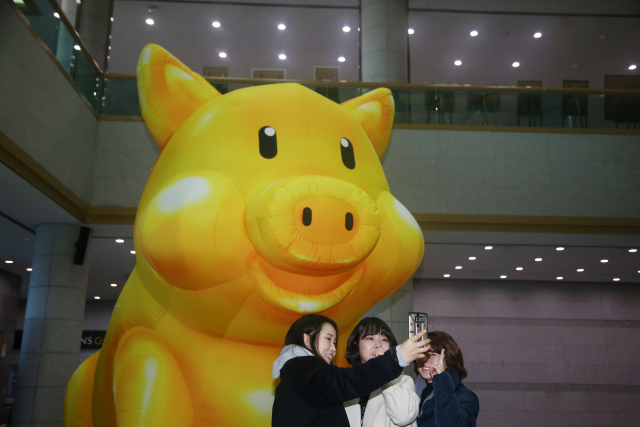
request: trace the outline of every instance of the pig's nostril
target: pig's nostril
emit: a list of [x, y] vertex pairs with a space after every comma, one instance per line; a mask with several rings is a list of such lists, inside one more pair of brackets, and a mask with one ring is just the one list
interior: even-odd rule
[[348, 231], [351, 231], [353, 228], [353, 217], [352, 213], [348, 212], [346, 213], [345, 222], [345, 226]]
[[305, 226], [309, 226], [311, 224], [312, 220], [312, 211], [309, 207], [305, 207], [303, 210], [303, 212], [302, 221]]

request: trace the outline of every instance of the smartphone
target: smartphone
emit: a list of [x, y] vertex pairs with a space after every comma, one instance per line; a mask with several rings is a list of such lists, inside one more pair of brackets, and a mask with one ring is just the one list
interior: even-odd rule
[[[418, 312], [409, 312], [409, 338], [410, 338], [424, 330], [428, 332], [428, 316], [426, 313]], [[420, 341], [427, 339], [427, 333], [420, 338]]]

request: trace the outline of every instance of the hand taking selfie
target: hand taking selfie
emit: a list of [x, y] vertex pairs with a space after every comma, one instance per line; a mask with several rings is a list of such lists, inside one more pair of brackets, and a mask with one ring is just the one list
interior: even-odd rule
[[426, 331], [422, 331], [407, 340], [402, 344], [400, 349], [403, 357], [406, 362], [409, 363], [413, 362], [413, 361], [424, 357], [427, 350], [427, 346], [430, 342], [430, 340], [419, 341], [422, 336], [426, 334]]
[[446, 370], [445, 351], [443, 348], [440, 354], [435, 363], [431, 366], [430, 373], [431, 377], [433, 378], [434, 376], [443, 372]]

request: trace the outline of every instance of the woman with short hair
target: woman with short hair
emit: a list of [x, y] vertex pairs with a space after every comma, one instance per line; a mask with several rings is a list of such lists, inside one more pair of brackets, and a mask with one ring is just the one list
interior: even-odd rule
[[[351, 427], [384, 427], [415, 426], [415, 420], [418, 414], [420, 400], [414, 389], [414, 382], [408, 375], [400, 375], [399, 377], [385, 384], [371, 393], [346, 402], [344, 404], [347, 415]], [[361, 320], [351, 333], [347, 344], [346, 359], [353, 367], [369, 362], [397, 345], [397, 340], [389, 327], [383, 320], [373, 317], [369, 317]]]
[[416, 393], [421, 396], [420, 405], [420, 413], [417, 419], [417, 427], [474, 427], [479, 413], [479, 401], [476, 394], [462, 384], [461, 380], [467, 377], [462, 351], [454, 339], [448, 333], [438, 331], [428, 333], [429, 345], [426, 357], [414, 362], [418, 375], [415, 381]]

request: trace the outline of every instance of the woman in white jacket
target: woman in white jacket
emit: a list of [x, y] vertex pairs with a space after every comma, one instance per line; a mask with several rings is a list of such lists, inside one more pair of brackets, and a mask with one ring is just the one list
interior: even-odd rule
[[[344, 402], [345, 409], [351, 427], [393, 427], [416, 426], [415, 420], [418, 416], [420, 400], [414, 390], [414, 382], [409, 376], [402, 375], [369, 395]], [[397, 340], [386, 323], [378, 318], [370, 317], [361, 320], [351, 333], [347, 344], [346, 359], [353, 366], [364, 363], [373, 358], [380, 356], [388, 349], [397, 345]]]

